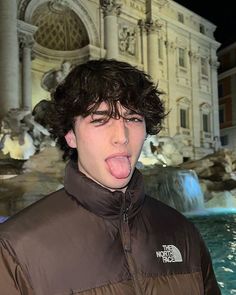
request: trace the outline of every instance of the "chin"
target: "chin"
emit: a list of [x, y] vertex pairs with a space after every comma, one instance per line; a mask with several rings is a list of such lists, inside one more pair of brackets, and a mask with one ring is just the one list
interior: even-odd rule
[[112, 190], [121, 190], [127, 187], [127, 186], [129, 182], [131, 177], [130, 176], [124, 179], [116, 179], [116, 180], [111, 182], [109, 186], [108, 184], [108, 188]]

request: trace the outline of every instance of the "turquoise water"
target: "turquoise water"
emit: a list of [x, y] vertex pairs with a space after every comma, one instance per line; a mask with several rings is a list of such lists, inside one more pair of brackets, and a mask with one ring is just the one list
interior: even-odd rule
[[236, 212], [222, 212], [215, 211], [196, 216], [189, 216], [201, 233], [210, 251], [217, 280], [221, 289], [223, 295], [236, 295]]

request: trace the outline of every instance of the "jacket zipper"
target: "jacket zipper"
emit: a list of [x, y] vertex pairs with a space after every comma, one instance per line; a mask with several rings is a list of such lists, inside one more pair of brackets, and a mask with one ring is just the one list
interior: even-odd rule
[[135, 292], [135, 294], [139, 295], [143, 295], [139, 280], [138, 279], [137, 272], [137, 268], [134, 260], [132, 256], [131, 241], [131, 235], [129, 226], [129, 222], [128, 215], [129, 207], [127, 207], [126, 200], [126, 196], [124, 193], [123, 196], [122, 217], [121, 222], [121, 234], [122, 242], [125, 254], [129, 269], [130, 273], [131, 274]]

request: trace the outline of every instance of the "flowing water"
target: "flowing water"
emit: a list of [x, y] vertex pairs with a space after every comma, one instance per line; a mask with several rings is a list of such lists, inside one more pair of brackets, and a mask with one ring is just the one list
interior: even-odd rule
[[198, 179], [196, 172], [192, 170], [185, 170], [172, 167], [156, 167], [151, 173], [148, 171], [144, 171], [146, 187], [147, 194], [165, 203], [181, 212], [188, 212], [193, 210], [200, 209], [204, 208], [204, 198]]
[[197, 216], [189, 215], [190, 221], [191, 219], [201, 233], [210, 251], [217, 280], [221, 289], [223, 295], [236, 295], [236, 210], [230, 210], [221, 212], [217, 211], [209, 211], [209, 210]]

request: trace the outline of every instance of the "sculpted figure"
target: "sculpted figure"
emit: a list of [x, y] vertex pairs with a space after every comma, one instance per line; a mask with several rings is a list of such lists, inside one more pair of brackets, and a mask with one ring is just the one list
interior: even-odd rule
[[66, 61], [61, 64], [60, 69], [57, 70], [53, 69], [45, 73], [42, 78], [41, 85], [45, 90], [51, 93], [55, 90], [58, 84], [67, 76], [71, 69], [71, 63], [67, 61]]
[[33, 155], [40, 149], [43, 142], [45, 138], [49, 138], [50, 135], [46, 128], [45, 128], [34, 120], [34, 118], [31, 113], [28, 109], [11, 109], [3, 119], [1, 123], [0, 140], [0, 148], [4, 155], [10, 154], [9, 155], [10, 158], [20, 160], [24, 160], [28, 159]]

